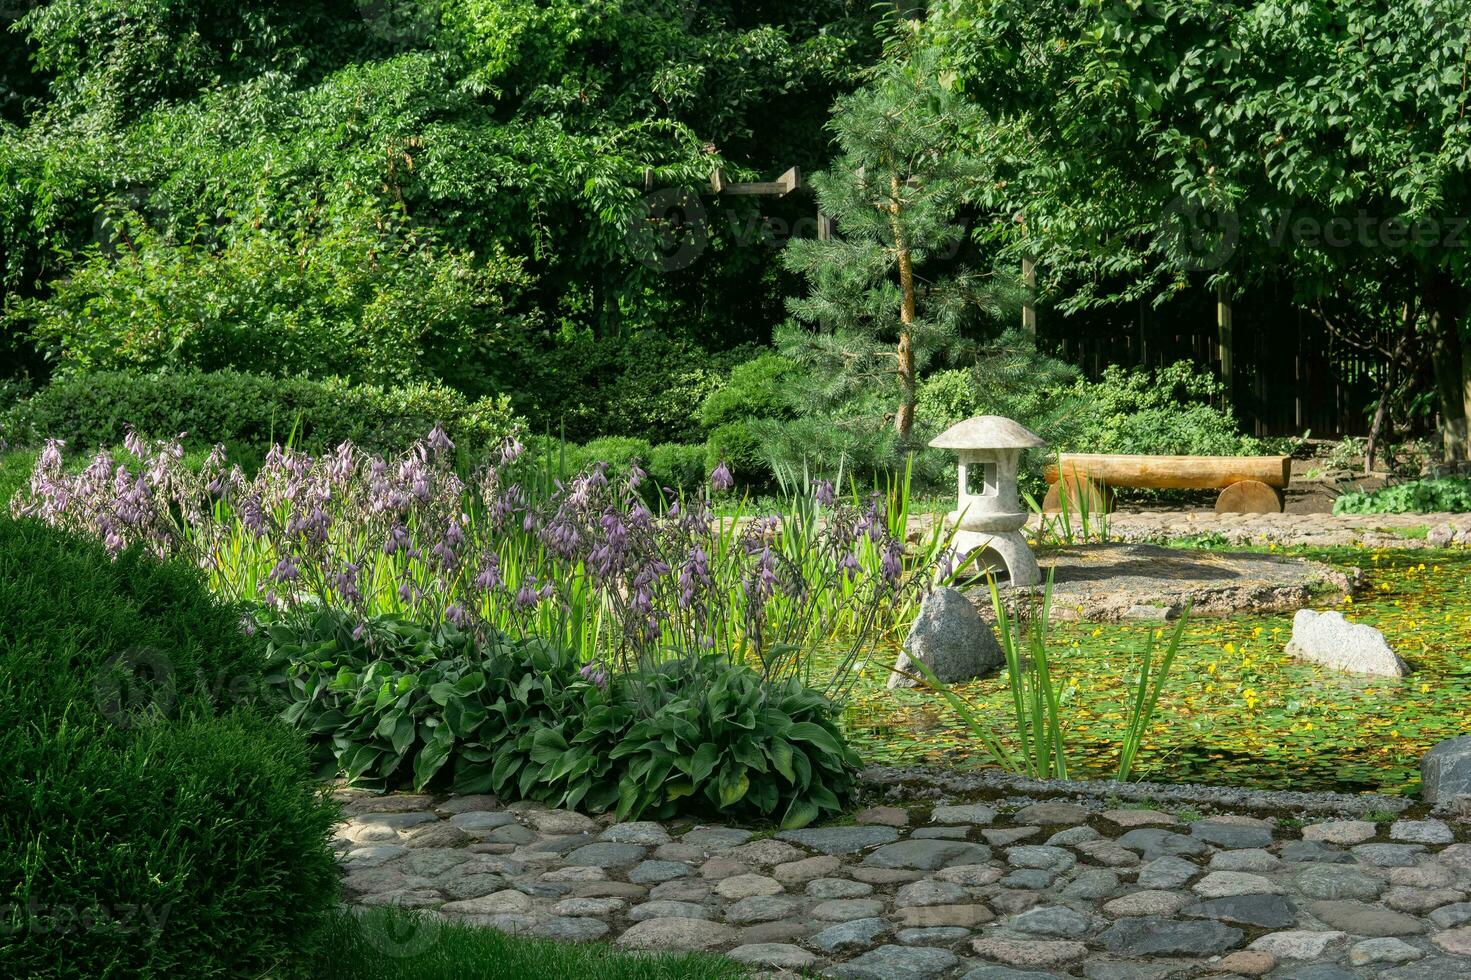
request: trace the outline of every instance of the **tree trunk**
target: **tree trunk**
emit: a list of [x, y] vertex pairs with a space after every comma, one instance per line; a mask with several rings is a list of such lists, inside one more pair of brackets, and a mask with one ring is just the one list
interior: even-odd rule
[[1415, 304], [1407, 301], [1403, 306], [1401, 331], [1387, 365], [1371, 427], [1366, 442], [1365, 465], [1364, 476], [1372, 475], [1376, 452], [1380, 439], [1386, 437], [1389, 418], [1389, 407], [1398, 379], [1399, 370], [1414, 334], [1418, 313]]
[[901, 216], [901, 184], [897, 173], [892, 177], [890, 215], [894, 237], [901, 294], [900, 329], [897, 353], [897, 372], [900, 388], [900, 402], [895, 420], [895, 427], [902, 448], [909, 443], [914, 419], [916, 396], [916, 371], [911, 328], [916, 316], [914, 273], [911, 254]]
[[1471, 411], [1471, 366], [1466, 362], [1471, 355], [1459, 331], [1460, 297], [1449, 284], [1440, 283], [1433, 289], [1428, 310], [1430, 331], [1434, 343], [1432, 361], [1439, 401], [1441, 433], [1445, 460], [1449, 463], [1463, 462], [1471, 458], [1471, 430], [1468, 426], [1468, 415]]

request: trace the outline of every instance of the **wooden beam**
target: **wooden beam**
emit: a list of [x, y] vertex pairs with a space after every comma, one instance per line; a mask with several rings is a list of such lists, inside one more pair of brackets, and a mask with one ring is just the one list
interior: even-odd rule
[[1281, 490], [1290, 484], [1291, 458], [1287, 456], [1234, 457], [1089, 454], [1060, 454], [1058, 466], [1048, 466], [1044, 472], [1048, 482], [1057, 482], [1060, 473], [1069, 481], [1090, 480], [1107, 486], [1168, 489], [1223, 489], [1241, 481], [1255, 481]]
[[1037, 323], [1035, 301], [1037, 278], [1034, 258], [1027, 256], [1022, 259], [1021, 274], [1024, 287], [1024, 294], [1021, 315], [1021, 324], [1023, 333], [1035, 343], [1037, 332]]
[[1226, 408], [1234, 405], [1234, 345], [1232, 308], [1226, 282], [1223, 278], [1217, 285], [1217, 310], [1218, 348], [1222, 381], [1225, 389]]
[[796, 190], [802, 186], [799, 168], [791, 167], [774, 182], [758, 182], [726, 183], [722, 169], [717, 169], [712, 176], [711, 185], [713, 193], [736, 196], [769, 196], [782, 197]]

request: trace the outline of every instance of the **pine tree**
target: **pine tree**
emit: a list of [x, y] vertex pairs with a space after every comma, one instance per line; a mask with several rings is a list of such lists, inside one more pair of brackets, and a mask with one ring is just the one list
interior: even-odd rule
[[963, 218], [964, 202], [981, 177], [968, 141], [979, 128], [974, 107], [951, 96], [938, 82], [929, 53], [900, 48], [866, 86], [839, 100], [829, 126], [842, 153], [832, 168], [812, 178], [822, 212], [836, 220], [836, 234], [828, 240], [802, 239], [789, 243], [784, 263], [808, 279], [809, 295], [787, 301], [795, 321], [777, 331], [777, 342], [785, 355], [807, 368], [811, 397], [821, 405], [835, 406], [878, 391], [892, 392], [893, 425], [901, 450], [910, 448], [919, 375], [939, 355], [953, 361], [966, 345], [965, 324], [998, 316], [1007, 291], [965, 254], [968, 244]]

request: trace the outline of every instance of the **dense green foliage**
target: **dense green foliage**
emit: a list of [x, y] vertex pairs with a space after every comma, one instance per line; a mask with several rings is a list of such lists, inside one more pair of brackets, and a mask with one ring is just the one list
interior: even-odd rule
[[1334, 502], [1334, 514], [1436, 513], [1441, 512], [1463, 513], [1471, 511], [1471, 480], [1454, 478], [1433, 478], [1390, 485], [1378, 490], [1349, 492], [1340, 496]]
[[521, 980], [534, 977], [543, 980], [741, 980], [750, 974], [744, 965], [724, 957], [704, 953], [660, 954], [623, 952], [603, 944], [577, 944], [509, 935], [490, 929], [445, 921], [431, 914], [388, 907], [336, 912], [327, 923], [327, 936], [312, 968], [315, 980], [464, 980]]
[[532, 799], [554, 806], [616, 811], [618, 819], [661, 818], [682, 811], [802, 825], [839, 811], [852, 798], [858, 761], [838, 732], [834, 703], [793, 681], [765, 683], [751, 670], [716, 657], [673, 661], [631, 673], [608, 673], [543, 639], [491, 637], [482, 643], [448, 625], [428, 629], [397, 618], [374, 617], [358, 628], [350, 616], [323, 611], [305, 625], [276, 624], [270, 628], [272, 664], [286, 676], [290, 703], [283, 717], [314, 735], [325, 771], [340, 771], [365, 786], [442, 784], [461, 794], [492, 792], [504, 799]]
[[515, 427], [507, 400], [487, 397], [472, 402], [453, 389], [431, 382], [389, 387], [351, 383], [340, 379], [280, 378], [226, 370], [165, 372], [100, 371], [57, 380], [0, 415], [0, 433], [16, 444], [34, 444], [45, 438], [59, 438], [78, 448], [120, 445], [130, 426], [143, 435], [165, 438], [187, 433], [186, 442], [196, 445], [221, 442], [257, 457], [274, 442], [287, 442], [315, 452], [347, 440], [367, 450], [391, 455], [441, 422], [467, 450], [479, 451], [498, 445]]
[[271, 701], [263, 671], [262, 645], [243, 633], [237, 612], [216, 603], [194, 571], [130, 550], [113, 559], [97, 544], [28, 522], [0, 521], [0, 760], [8, 777], [0, 785], [0, 927], [0, 971], [12, 976], [293, 974], [336, 899], [336, 872], [327, 840], [335, 815], [311, 778], [301, 738], [267, 716]]

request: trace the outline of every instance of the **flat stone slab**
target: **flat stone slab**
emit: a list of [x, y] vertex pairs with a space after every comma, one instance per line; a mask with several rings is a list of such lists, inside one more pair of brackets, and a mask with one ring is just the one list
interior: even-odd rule
[[[1188, 605], [1192, 616], [1226, 616], [1244, 612], [1285, 612], [1334, 601], [1349, 593], [1351, 583], [1342, 572], [1317, 562], [1262, 554], [1183, 550], [1150, 544], [1103, 544], [1061, 547], [1038, 556], [1041, 567], [1054, 575], [1052, 612], [1055, 619], [1109, 622], [1133, 619], [1166, 620], [1177, 617]], [[988, 591], [977, 588], [967, 594], [985, 615], [991, 603]], [[1007, 589], [1011, 598], [1040, 596], [1042, 587]]]

